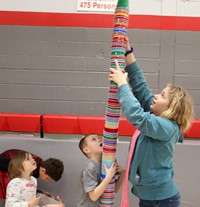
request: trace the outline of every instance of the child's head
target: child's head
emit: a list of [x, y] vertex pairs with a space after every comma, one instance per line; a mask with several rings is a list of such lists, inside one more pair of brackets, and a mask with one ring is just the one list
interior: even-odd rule
[[79, 145], [80, 150], [81, 150], [86, 157], [90, 158], [95, 155], [101, 155], [102, 153], [102, 139], [96, 134], [89, 134], [87, 135], [86, 135], [80, 140]]
[[52, 158], [50, 158], [46, 160], [41, 163], [39, 171], [39, 177], [41, 180], [48, 181], [52, 179], [55, 181], [57, 181], [61, 178], [64, 171], [64, 165], [62, 161], [58, 159]]
[[189, 129], [191, 122], [193, 118], [193, 105], [192, 100], [190, 96], [186, 90], [182, 87], [177, 85], [172, 84], [168, 84], [166, 88], [168, 89], [169, 95], [169, 102], [168, 109], [164, 111], [160, 114], [160, 116], [164, 117], [176, 122], [179, 126], [179, 127], [182, 132], [186, 132]]
[[10, 160], [8, 168], [9, 176], [10, 180], [14, 178], [21, 177], [22, 177], [24, 173], [32, 174], [31, 173], [37, 168], [35, 160], [33, 159], [31, 154], [27, 152], [23, 151], [21, 152], [17, 154]]

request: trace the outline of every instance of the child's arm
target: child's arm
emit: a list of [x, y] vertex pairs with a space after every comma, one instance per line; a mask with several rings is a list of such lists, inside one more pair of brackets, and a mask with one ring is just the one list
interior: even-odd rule
[[116, 194], [119, 190], [122, 184], [124, 179], [125, 173], [126, 172], [125, 169], [123, 169], [117, 162], [117, 172], [119, 172], [119, 174], [120, 174], [118, 179], [116, 180], [115, 187], [115, 192]]
[[106, 173], [106, 177], [105, 178], [94, 190], [89, 192], [89, 196], [92, 201], [95, 201], [99, 199], [102, 194], [103, 194], [107, 187], [110, 181], [115, 174], [116, 172], [116, 164], [117, 163], [113, 162], [110, 168], [106, 168], [108, 167], [105, 165], [104, 165]]
[[41, 198], [42, 197], [36, 197], [38, 198], [34, 197], [28, 201], [28, 207], [34, 207], [38, 205]]

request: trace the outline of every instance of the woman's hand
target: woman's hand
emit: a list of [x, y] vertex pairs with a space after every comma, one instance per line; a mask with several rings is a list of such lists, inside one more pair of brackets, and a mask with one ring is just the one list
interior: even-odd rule
[[[127, 66], [134, 62], [136, 62], [135, 55], [134, 57], [134, 52], [130, 53], [125, 57], [126, 63]], [[130, 41], [129, 43], [129, 38], [126, 36], [125, 40], [126, 38], [126, 51], [130, 51], [131, 50]]]
[[119, 87], [124, 84], [127, 84], [127, 73], [123, 73], [121, 70], [119, 66], [119, 64], [117, 60], [115, 60], [115, 62], [116, 68], [114, 69], [115, 68], [110, 68], [111, 74], [110, 72], [108, 80], [110, 81], [114, 81], [118, 86]]
[[129, 43], [129, 39], [126, 35], [125, 40], [126, 38], [126, 51], [127, 51], [131, 50], [130, 41]]

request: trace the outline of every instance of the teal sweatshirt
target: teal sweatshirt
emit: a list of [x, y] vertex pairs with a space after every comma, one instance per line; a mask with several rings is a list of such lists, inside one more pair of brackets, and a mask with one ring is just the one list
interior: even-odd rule
[[145, 200], [162, 200], [173, 196], [178, 193], [178, 189], [175, 184], [173, 178], [174, 176], [173, 161], [175, 146], [176, 142], [182, 142], [183, 138], [182, 134], [177, 124], [167, 119], [155, 115], [151, 112], [150, 105], [153, 100], [153, 96], [146, 82], [143, 74], [137, 62], [134, 62], [126, 67], [125, 69], [128, 73], [130, 88], [126, 83], [118, 88], [118, 100], [122, 106], [122, 110], [128, 121], [141, 131], [135, 150], [134, 156], [131, 163], [129, 175], [129, 181], [133, 184], [132, 193], [136, 196]]

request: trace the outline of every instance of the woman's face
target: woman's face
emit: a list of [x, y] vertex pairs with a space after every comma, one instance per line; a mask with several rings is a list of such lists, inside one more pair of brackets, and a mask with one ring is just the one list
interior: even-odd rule
[[170, 100], [169, 87], [165, 87], [167, 88], [164, 88], [160, 94], [155, 94], [154, 97], [152, 104], [151, 103], [150, 107], [154, 114], [159, 115], [163, 112], [167, 110], [169, 106]]

